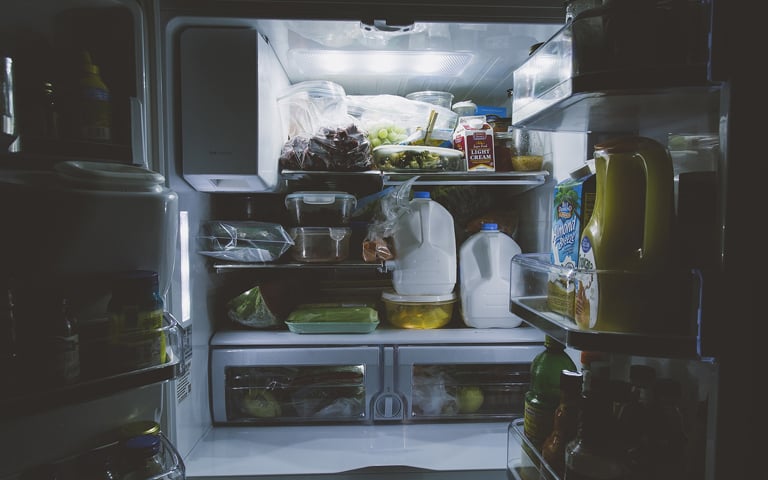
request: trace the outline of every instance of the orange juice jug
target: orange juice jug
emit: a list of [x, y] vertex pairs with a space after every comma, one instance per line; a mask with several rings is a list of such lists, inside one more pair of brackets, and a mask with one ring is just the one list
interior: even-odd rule
[[674, 184], [672, 159], [664, 146], [650, 138], [633, 136], [616, 138], [595, 146], [596, 196], [593, 213], [582, 232], [576, 281], [575, 318], [579, 328], [616, 332], [643, 333], [679, 333], [686, 316], [678, 315], [665, 305], [680, 303], [674, 260]]

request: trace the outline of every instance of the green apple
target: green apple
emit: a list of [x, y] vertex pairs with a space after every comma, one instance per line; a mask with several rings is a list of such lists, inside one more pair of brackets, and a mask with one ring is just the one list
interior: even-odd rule
[[483, 403], [484, 397], [480, 388], [476, 386], [465, 386], [459, 388], [458, 393], [459, 413], [473, 413], [479, 410]]

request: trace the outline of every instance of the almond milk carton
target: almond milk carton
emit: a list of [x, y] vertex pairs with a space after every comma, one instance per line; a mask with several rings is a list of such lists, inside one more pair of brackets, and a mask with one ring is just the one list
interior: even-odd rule
[[[591, 217], [596, 195], [596, 177], [590, 167], [586, 166], [571, 172], [570, 177], [560, 182], [555, 186], [554, 193], [551, 241], [551, 264], [573, 270], [578, 266], [579, 248], [582, 230]], [[572, 278], [556, 274], [551, 274], [548, 285], [548, 305], [552, 311], [574, 318], [575, 298], [575, 285]]]
[[493, 129], [487, 121], [485, 115], [477, 116], [466, 116], [458, 118], [458, 123], [453, 135], [453, 142], [454, 148], [463, 152], [465, 161], [467, 167], [467, 171], [495, 171], [495, 158]]

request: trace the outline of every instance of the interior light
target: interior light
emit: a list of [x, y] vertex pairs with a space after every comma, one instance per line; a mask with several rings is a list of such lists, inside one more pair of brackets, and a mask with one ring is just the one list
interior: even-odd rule
[[393, 75], [414, 74], [423, 75], [460, 76], [473, 57], [471, 53], [463, 52], [411, 51], [373, 51], [367, 50], [351, 51], [295, 49], [288, 52], [290, 62], [296, 66], [306, 75], [329, 74], [364, 74]]

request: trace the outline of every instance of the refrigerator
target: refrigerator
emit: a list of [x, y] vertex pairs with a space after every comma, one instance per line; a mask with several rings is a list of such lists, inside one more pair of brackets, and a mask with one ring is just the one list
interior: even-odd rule
[[[170, 458], [187, 479], [520, 478], [520, 465], [536, 465], [520, 432], [530, 365], [548, 335], [561, 342], [580, 368], [582, 351], [609, 353], [611, 375], [624, 378], [631, 364], [647, 364], [682, 384], [689, 439], [689, 478], [717, 479], [744, 476], [753, 471], [755, 352], [757, 314], [754, 259], [760, 257], [753, 224], [760, 159], [756, 115], [764, 95], [749, 62], [736, 59], [735, 50], [751, 47], [749, 13], [731, 1], [603, 2], [619, 16], [589, 10], [567, 23], [563, 1], [401, 2], [222, 0], [5, 0], [0, 7], [0, 47], [8, 73], [4, 80], [2, 175], [4, 281], [22, 278], [28, 288], [40, 279], [73, 278], [68, 290], [94, 310], [77, 311], [85, 319], [102, 318], [109, 296], [103, 276], [125, 270], [159, 271], [166, 358], [115, 374], [107, 341], [90, 361], [108, 369], [67, 385], [41, 385], [34, 380], [39, 363], [26, 355], [24, 388], [8, 388], [2, 401], [0, 479], [33, 477], [42, 464], [63, 465], [115, 441], [115, 431], [137, 420], [159, 423]], [[513, 216], [514, 238], [524, 252], [509, 263], [515, 279], [546, 275], [550, 243], [554, 187], [591, 159], [596, 144], [621, 135], [643, 135], [664, 145], [674, 161], [676, 209], [687, 204], [688, 217], [678, 218], [683, 260], [695, 289], [683, 299], [689, 329], [682, 335], [602, 334], [552, 320], [511, 288], [508, 308], [523, 320], [514, 328], [474, 328], [463, 325], [458, 304], [447, 327], [428, 329], [395, 329], [384, 317], [372, 332], [301, 334], [283, 328], [248, 328], [228, 318], [228, 301], [255, 286], [279, 285], [293, 304], [319, 302], [376, 303], [393, 275], [384, 263], [363, 261], [361, 230], [354, 231], [349, 257], [340, 262], [233, 261], [202, 254], [201, 238], [209, 226], [250, 221], [287, 224], [286, 194], [307, 191], [343, 191], [360, 199], [399, 189], [427, 190], [470, 220], [492, 210]], [[404, 96], [414, 92], [450, 92], [452, 103], [473, 102], [478, 114], [540, 133], [547, 143], [541, 170], [481, 172], [334, 171], [286, 167], [282, 157], [297, 112], [285, 107], [286, 91], [307, 85], [340, 87], [347, 106], [371, 97]], [[109, 92], [111, 110], [108, 137], [84, 138], [74, 99], [85, 50]], [[446, 408], [445, 376], [453, 389], [476, 384], [499, 389], [500, 406], [467, 412]], [[267, 414], [243, 408], [242, 392], [281, 392], [286, 396]], [[674, 306], [649, 298], [661, 316]], [[129, 170], [122, 176], [121, 166], [141, 169], [140, 187]], [[467, 239], [466, 222], [457, 224], [457, 243]], [[24, 317], [26, 332], [38, 333], [34, 318]], [[385, 113], [404, 118], [396, 108]]]

